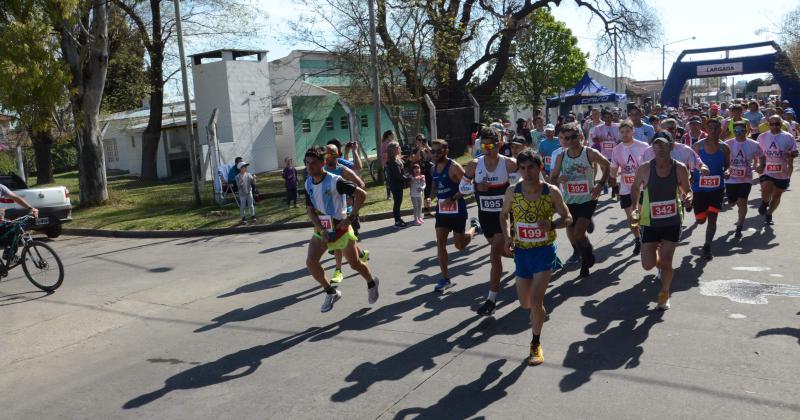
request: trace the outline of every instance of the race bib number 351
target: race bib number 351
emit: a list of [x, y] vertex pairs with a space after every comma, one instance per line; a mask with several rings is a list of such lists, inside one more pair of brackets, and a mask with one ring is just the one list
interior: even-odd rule
[[517, 222], [517, 237], [520, 242], [527, 243], [538, 243], [546, 241], [548, 238], [547, 231], [537, 223], [529, 223]]
[[651, 218], [656, 219], [660, 219], [672, 217], [677, 215], [677, 202], [673, 199], [674, 200], [659, 201], [650, 203], [650, 210]]
[[503, 204], [504, 196], [500, 195], [494, 196], [479, 196], [479, 202], [480, 210], [487, 212], [501, 212]]
[[450, 205], [447, 205], [445, 199], [438, 199], [438, 214], [458, 214], [458, 205], [456, 201], [451, 201]]
[[699, 183], [700, 187], [711, 188], [715, 188], [721, 186], [721, 178], [718, 174], [714, 176], [700, 176]]

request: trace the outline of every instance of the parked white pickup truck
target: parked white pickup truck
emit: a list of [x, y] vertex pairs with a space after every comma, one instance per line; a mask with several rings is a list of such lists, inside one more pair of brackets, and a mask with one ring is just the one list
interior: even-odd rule
[[[71, 209], [70, 194], [66, 187], [53, 187], [30, 189], [20, 177], [14, 174], [0, 175], [0, 182], [40, 211], [35, 226], [31, 229], [42, 231], [50, 238], [58, 237], [62, 231], [62, 224], [71, 221]], [[21, 207], [10, 199], [0, 198], [0, 208], [5, 209], [5, 218], [11, 220], [26, 214], [28, 210]]]

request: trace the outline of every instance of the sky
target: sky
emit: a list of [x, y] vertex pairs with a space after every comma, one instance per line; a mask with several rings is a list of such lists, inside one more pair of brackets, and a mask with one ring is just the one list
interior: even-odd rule
[[[739, 0], [730, 0], [725, 2], [688, 0], [650, 0], [650, 4], [661, 18], [664, 36], [659, 44], [693, 37], [697, 39], [678, 42], [666, 48], [666, 73], [669, 73], [670, 64], [682, 50], [741, 44], [778, 39], [774, 33], [781, 30], [776, 26], [785, 12], [798, 6], [797, 0], [775, 0], [758, 2]], [[291, 0], [255, 0], [266, 14], [264, 27], [255, 38], [249, 40], [250, 47], [257, 46], [269, 50], [268, 59], [282, 58], [294, 49], [312, 49], [311, 45], [293, 45], [285, 40], [286, 27], [304, 10], [301, 6], [293, 4]], [[593, 53], [600, 26], [598, 22], [589, 23], [590, 11], [575, 6], [570, 0], [563, 0], [561, 6], [553, 10], [554, 16], [568, 25], [579, 40], [579, 47], [585, 52]], [[645, 51], [641, 51], [630, 55], [631, 66], [620, 69], [620, 75], [639, 80], [661, 79], [661, 47]], [[609, 75], [613, 75], [613, 65], [597, 65], [590, 59], [589, 66]], [[758, 29], [767, 29], [763, 34], [755, 34]], [[763, 75], [741, 76], [746, 79], [758, 77]]]

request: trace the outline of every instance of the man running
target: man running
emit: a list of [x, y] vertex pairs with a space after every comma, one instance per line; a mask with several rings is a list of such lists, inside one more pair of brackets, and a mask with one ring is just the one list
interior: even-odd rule
[[[325, 291], [326, 295], [320, 312], [328, 312], [341, 297], [341, 292], [331, 286], [320, 263], [320, 259], [326, 250], [341, 250], [349, 265], [363, 277], [367, 283], [369, 304], [373, 304], [379, 299], [378, 286], [378, 279], [373, 277], [367, 265], [359, 260], [356, 247], [356, 237], [350, 224], [357, 215], [366, 198], [366, 192], [361, 188], [337, 175], [329, 173], [324, 170], [326, 148], [316, 147], [310, 149], [305, 153], [304, 160], [308, 174], [305, 184], [307, 212], [315, 231], [310, 242], [306, 262], [308, 270]], [[352, 212], [347, 216], [346, 195], [354, 196]]]
[[[684, 164], [689, 170], [699, 169], [702, 174], [707, 175], [709, 170], [704, 164], [698, 154], [690, 147], [680, 142], [674, 141], [670, 143], [671, 145], [671, 154], [672, 158], [679, 162]], [[674, 131], [677, 123], [673, 118], [662, 121], [662, 125], [665, 125], [664, 130], [670, 133], [670, 138], [675, 139]], [[655, 158], [655, 151], [651, 145], [643, 154], [642, 160], [646, 162]]]
[[645, 123], [642, 119], [643, 115], [641, 111], [637, 106], [633, 105], [627, 113], [633, 124], [634, 130], [634, 138], [648, 144], [654, 135], [655, 131], [654, 127]]
[[[560, 134], [566, 143], [566, 149], [557, 158], [551, 173], [551, 182], [561, 184], [564, 191], [564, 199], [573, 218], [573, 223], [567, 227], [567, 234], [573, 247], [581, 256], [581, 264], [580, 277], [589, 277], [589, 270], [595, 263], [592, 245], [586, 233], [597, 205], [597, 201], [603, 187], [608, 180], [610, 173], [610, 162], [598, 152], [590, 147], [585, 146], [580, 142], [579, 127], [576, 123], [568, 123], [563, 125]], [[602, 171], [602, 179], [595, 185], [595, 165]]]
[[[600, 151], [604, 158], [610, 160], [613, 149], [620, 140], [619, 127], [618, 123], [613, 123], [613, 113], [607, 109], [602, 109], [601, 114], [603, 124], [597, 126], [592, 129], [589, 138], [596, 144], [600, 144]], [[618, 190], [616, 183], [616, 179], [612, 177], [607, 177], [612, 189], [612, 199], [616, 198]], [[608, 186], [604, 185], [603, 192], [605, 195]]]
[[729, 178], [724, 181], [729, 204], [738, 206], [738, 218], [734, 235], [737, 239], [742, 237], [742, 231], [748, 207], [748, 200], [752, 185], [752, 176], [753, 168], [757, 168], [755, 172], [762, 173], [764, 169], [761, 165], [761, 159], [764, 155], [758, 143], [747, 137], [747, 121], [734, 121], [732, 131], [736, 137], [725, 142], [729, 149], [731, 162]]
[[[691, 204], [692, 196], [688, 169], [682, 164], [671, 157], [673, 139], [670, 133], [662, 131], [655, 134], [652, 144], [655, 149], [655, 158], [638, 167], [631, 191], [631, 198], [637, 207], [634, 216], [642, 227], [641, 236], [642, 244], [641, 259], [642, 267], [647, 271], [658, 266], [662, 286], [658, 296], [658, 309], [665, 310], [670, 308], [670, 288], [673, 277], [673, 257], [680, 236], [683, 213], [682, 201], [687, 205]], [[639, 202], [640, 192], [643, 197], [642, 203]], [[678, 195], [679, 190], [682, 195], [681, 200]], [[641, 185], [645, 186], [642, 192]]]
[[774, 115], [768, 118], [770, 131], [760, 134], [758, 138], [758, 142], [764, 155], [761, 159], [764, 172], [759, 179], [762, 192], [762, 203], [759, 208], [759, 214], [765, 215], [765, 221], [767, 225], [773, 225], [773, 215], [779, 204], [783, 193], [788, 189], [793, 168], [793, 159], [798, 156], [797, 144], [791, 134], [782, 130], [783, 122], [780, 116]]
[[553, 124], [549, 124], [544, 128], [545, 138], [539, 143], [538, 152], [544, 161], [544, 174], [549, 177], [552, 164], [552, 155], [555, 151], [557, 149], [561, 147], [558, 139], [554, 137], [555, 131]]
[[[325, 162], [324, 171], [337, 175], [363, 189], [365, 185], [362, 179], [351, 169], [341, 163], [342, 158], [338, 155], [338, 148], [335, 143], [329, 142], [325, 149]], [[342, 262], [342, 250], [333, 251], [335, 258], [335, 267], [334, 272], [330, 280], [331, 283], [340, 283], [343, 279], [343, 274], [341, 270]], [[369, 250], [362, 250], [356, 245], [357, 252], [360, 260], [365, 263], [369, 260]], [[357, 238], [359, 233], [360, 223], [357, 216], [351, 220], [351, 226]], [[351, 215], [353, 198], [349, 196], [347, 198], [347, 213]]]
[[441, 272], [441, 278], [437, 281], [434, 290], [440, 293], [452, 286], [448, 270], [448, 262], [447, 241], [449, 234], [453, 231], [454, 243], [456, 249], [464, 251], [476, 233], [478, 223], [476, 219], [471, 220], [471, 226], [469, 230], [465, 231], [468, 216], [466, 202], [459, 190], [459, 185], [464, 174], [464, 169], [459, 163], [449, 158], [447, 154], [449, 147], [447, 141], [440, 139], [432, 140], [431, 150], [436, 163], [432, 170], [433, 187], [430, 198], [437, 198], [437, 212], [435, 218], [435, 224], [437, 248], [437, 255]]
[[[557, 187], [540, 181], [541, 171], [543, 164], [541, 158], [528, 149], [519, 154], [517, 162], [523, 180], [506, 190], [500, 220], [505, 245], [504, 254], [514, 256], [517, 292], [520, 304], [523, 309], [530, 309], [530, 317], [532, 336], [530, 351], [529, 365], [538, 365], [544, 362], [540, 338], [545, 316], [544, 297], [556, 258], [555, 229], [563, 228], [572, 224], [572, 218]], [[552, 218], [557, 211], [561, 218], [553, 223]], [[512, 227], [509, 219], [510, 215], [514, 222]], [[513, 239], [509, 226], [514, 230]]]
[[705, 240], [702, 251], [705, 259], [712, 259], [711, 244], [716, 232], [718, 215], [722, 208], [724, 197], [724, 181], [730, 174], [729, 170], [730, 164], [730, 150], [726, 144], [720, 142], [721, 125], [718, 119], [710, 119], [707, 125], [708, 137], [694, 144], [693, 149], [709, 169], [709, 173], [702, 176], [698, 170], [694, 170], [692, 174], [693, 207], [697, 224], [703, 224], [707, 221]]
[[632, 215], [633, 207], [631, 197], [631, 190], [638, 167], [642, 164], [642, 157], [645, 150], [649, 147], [648, 144], [634, 138], [634, 123], [629, 120], [620, 123], [619, 131], [622, 138], [622, 142], [614, 147], [610, 163], [611, 165], [611, 175], [614, 179], [620, 174], [620, 206], [625, 212], [631, 231], [634, 236], [634, 246], [633, 255], [638, 255], [641, 248], [639, 227], [633, 222]]
[[496, 301], [503, 269], [502, 260], [504, 237], [500, 225], [500, 212], [503, 207], [504, 194], [509, 185], [510, 174], [517, 172], [517, 165], [514, 159], [498, 154], [498, 133], [493, 129], [488, 127], [481, 130], [481, 142], [480, 146], [483, 150], [483, 155], [469, 163], [465, 169], [465, 174], [461, 180], [459, 190], [464, 195], [469, 195], [474, 191], [478, 207], [478, 218], [482, 232], [491, 246], [490, 251], [490, 260], [491, 266], [488, 297], [482, 306], [477, 310], [478, 314], [488, 316], [493, 314], [496, 306]]

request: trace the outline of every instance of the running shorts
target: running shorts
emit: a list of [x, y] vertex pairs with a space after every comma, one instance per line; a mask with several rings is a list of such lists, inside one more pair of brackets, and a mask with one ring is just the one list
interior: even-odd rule
[[568, 208], [572, 216], [574, 225], [578, 218], [583, 218], [591, 220], [592, 217], [596, 209], [598, 202], [597, 200], [591, 200], [585, 203], [577, 204], [568, 204]]
[[697, 220], [705, 220], [707, 217], [709, 212], [718, 214], [722, 209], [724, 197], [724, 188], [711, 191], [697, 191], [693, 193], [693, 201], [692, 199], [694, 213]]
[[465, 233], [466, 224], [467, 220], [467, 216], [449, 216], [439, 215], [437, 211], [435, 218], [435, 228], [440, 229], [438, 228], [446, 229], [455, 233], [461, 234]]
[[766, 175], [759, 176], [759, 182], [764, 183], [762, 182], [771, 181], [776, 188], [783, 190], [788, 190], [790, 183], [790, 179], [776, 179], [770, 176]]
[[532, 279], [536, 273], [552, 270], [556, 260], [556, 248], [555, 243], [545, 246], [524, 249], [520, 248], [515, 248], [514, 253], [514, 260], [516, 265], [515, 274], [518, 277], [524, 279]]
[[641, 226], [641, 243], [647, 243], [664, 241], [675, 242], [679, 242], [681, 230], [681, 225], [675, 225], [673, 226], [654, 227], [646, 226]]
[[725, 188], [729, 203], [733, 204], [740, 198], [747, 200], [751, 191], [752, 183], [736, 183], [734, 184], [726, 184]]

